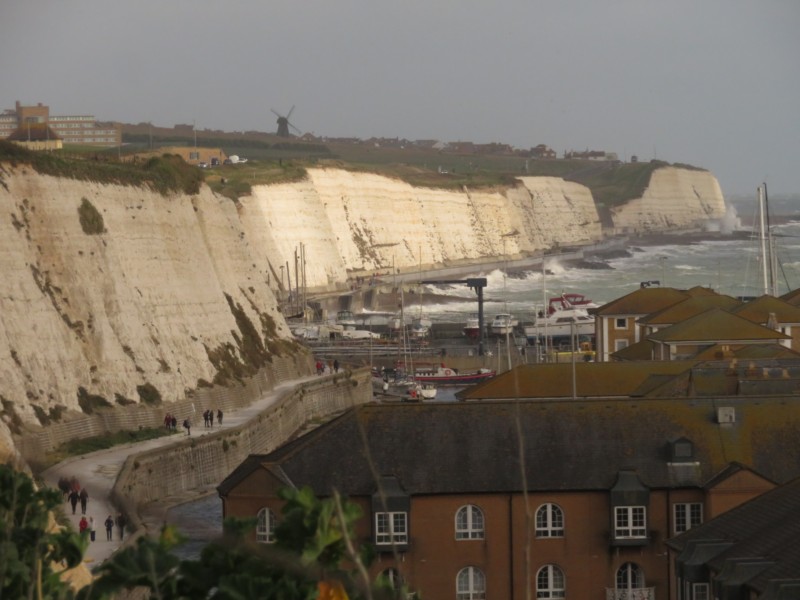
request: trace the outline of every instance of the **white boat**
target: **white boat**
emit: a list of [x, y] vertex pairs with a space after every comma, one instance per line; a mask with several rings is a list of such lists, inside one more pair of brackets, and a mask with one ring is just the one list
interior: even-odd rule
[[[589, 314], [588, 309], [598, 305], [578, 294], [564, 294], [560, 296], [551, 298], [546, 312], [542, 310], [538, 311], [533, 324], [524, 326], [525, 335], [530, 340], [540, 340], [546, 338], [555, 341], [562, 339], [568, 340], [572, 336], [576, 336], [580, 339], [589, 337], [594, 338], [595, 332], [595, 321], [593, 316]], [[573, 304], [569, 298], [579, 298], [580, 302]]]
[[428, 337], [432, 323], [430, 319], [420, 316], [412, 320], [410, 335], [416, 339]]
[[506, 313], [502, 313], [495, 315], [490, 327], [492, 335], [500, 336], [500, 335], [504, 336], [508, 334], [513, 334], [514, 327], [518, 326], [518, 320], [513, 315]]
[[480, 323], [478, 315], [470, 315], [466, 320], [463, 332], [466, 337], [470, 339], [477, 339], [480, 334]]

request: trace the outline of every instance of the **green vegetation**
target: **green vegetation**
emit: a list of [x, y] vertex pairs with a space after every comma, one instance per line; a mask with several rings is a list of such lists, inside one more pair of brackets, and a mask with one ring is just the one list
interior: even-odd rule
[[48, 454], [46, 464], [55, 464], [73, 456], [77, 456], [126, 444], [144, 441], [170, 435], [169, 431], [163, 427], [141, 429], [129, 431], [125, 430], [86, 438], [73, 439], [63, 444]]
[[49, 527], [50, 514], [64, 504], [61, 491], [49, 489], [36, 490], [31, 479], [23, 473], [16, 472], [7, 465], [0, 465], [0, 598], [18, 599], [29, 598], [66, 600], [75, 597], [72, 591], [55, 570], [60, 565], [70, 569], [80, 565], [88, 542], [88, 537], [68, 530], [51, 531]]
[[77, 396], [79, 405], [85, 414], [93, 414], [96, 409], [108, 407], [112, 406], [103, 396], [91, 394], [85, 388], [81, 386], [78, 390]]
[[149, 406], [158, 406], [162, 404], [162, 397], [157, 388], [148, 382], [147, 383], [137, 386], [137, 392], [142, 402]]
[[261, 598], [267, 600], [399, 600], [409, 598], [408, 590], [401, 587], [395, 589], [385, 576], [370, 580], [368, 570], [376, 555], [371, 545], [358, 543], [354, 526], [363, 517], [360, 506], [337, 495], [323, 500], [316, 498], [310, 488], [280, 490], [283, 506], [272, 544], [257, 543], [254, 538], [255, 519], [226, 519], [223, 537], [204, 546], [198, 560], [181, 560], [171, 551], [182, 541], [174, 528], [164, 527], [159, 538], [140, 537], [133, 546], [123, 548], [99, 566], [94, 580], [76, 593], [59, 576], [60, 567], [70, 569], [79, 565], [88, 546], [88, 533], [77, 534], [67, 526], [55, 531], [49, 530], [50, 514], [58, 512], [63, 503], [62, 492], [52, 489], [36, 490], [30, 477], [0, 464], [0, 598], [37, 598], [43, 600], [111, 600], [139, 587], [136, 598], [145, 590], [147, 597], [169, 600], [204, 598], [219, 600], [241, 600], [245, 598]]
[[80, 223], [83, 230], [87, 235], [91, 235], [100, 234], [105, 232], [104, 221], [102, 216], [97, 209], [93, 206], [89, 200], [84, 197], [81, 201], [81, 204], [78, 209]]
[[281, 495], [285, 503], [275, 534], [275, 544], [258, 544], [253, 538], [254, 521], [226, 520], [224, 536], [204, 547], [198, 560], [179, 560], [170, 552], [180, 541], [173, 528], [165, 527], [159, 539], [140, 538], [135, 546], [124, 549], [114, 555], [98, 569], [99, 577], [78, 596], [85, 600], [106, 599], [123, 590], [130, 590], [137, 586], [149, 590], [149, 597], [170, 600], [201, 598], [224, 600], [255, 598], [267, 600], [310, 600], [321, 598], [328, 600], [407, 599], [407, 589], [394, 590], [384, 577], [370, 582], [366, 569], [376, 555], [370, 546], [355, 547], [354, 523], [363, 516], [358, 506], [336, 496], [326, 500], [318, 500], [307, 487], [301, 490], [283, 490]]
[[32, 152], [10, 142], [0, 141], [0, 161], [7, 161], [15, 165], [28, 165], [38, 173], [60, 177], [102, 183], [149, 187], [165, 195], [171, 192], [197, 193], [203, 180], [202, 171], [184, 162], [179, 156], [167, 155], [152, 158], [142, 164], [134, 162], [120, 162], [107, 154], [68, 154], [61, 152]]

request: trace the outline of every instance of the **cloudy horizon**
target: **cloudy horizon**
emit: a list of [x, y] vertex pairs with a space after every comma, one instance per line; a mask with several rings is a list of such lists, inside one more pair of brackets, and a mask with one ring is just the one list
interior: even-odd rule
[[800, 4], [788, 0], [675, 2], [569, 0], [558, 4], [518, 0], [439, 2], [290, 1], [205, 3], [184, 1], [124, 3], [88, 0], [70, 2], [5, 0], [0, 8], [0, 110], [14, 107], [14, 103], [49, 105], [52, 114], [93, 114], [97, 119], [165, 126], [194, 123], [198, 129], [275, 131], [275, 110], [284, 115], [295, 105], [291, 121], [301, 131], [329, 137], [378, 137], [507, 143], [523, 149], [546, 143], [560, 155], [569, 150], [606, 150], [627, 161], [632, 155], [705, 167], [716, 175], [726, 195], [751, 193], [765, 180], [772, 194], [800, 194], [800, 172], [795, 155], [800, 137], [800, 65]]

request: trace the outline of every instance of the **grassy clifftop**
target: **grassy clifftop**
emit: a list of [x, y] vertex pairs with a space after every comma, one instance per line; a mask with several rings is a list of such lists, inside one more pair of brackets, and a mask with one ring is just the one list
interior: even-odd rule
[[121, 162], [104, 154], [69, 155], [62, 152], [33, 152], [9, 142], [0, 141], [0, 161], [18, 165], [28, 165], [38, 173], [59, 177], [104, 183], [137, 186], [147, 186], [161, 193], [180, 192], [191, 194], [198, 193], [203, 179], [203, 173], [195, 167], [187, 164], [178, 156], [165, 155], [140, 162], [136, 161]]
[[[119, 162], [116, 149], [69, 155], [61, 153], [35, 153], [0, 140], [0, 160], [28, 164], [41, 173], [78, 179], [127, 185], [146, 185], [162, 193], [175, 192], [196, 193], [204, 180], [215, 191], [234, 199], [249, 193], [252, 185], [285, 183], [304, 179], [308, 167], [325, 167], [373, 173], [404, 181], [414, 186], [447, 189], [493, 189], [513, 186], [518, 176], [553, 176], [588, 186], [600, 210], [623, 204], [642, 195], [654, 170], [670, 164], [662, 161], [635, 163], [557, 159], [553, 160], [536, 160], [514, 155], [485, 155], [448, 153], [430, 148], [382, 148], [361, 144], [306, 144], [297, 140], [271, 144], [254, 140], [215, 139], [198, 141], [201, 145], [223, 148], [228, 155], [238, 153], [249, 157], [248, 163], [222, 166], [205, 171], [185, 163], [178, 156], [164, 155], [136, 161], [132, 155], [140, 145], [133, 139]], [[181, 143], [189, 140], [166, 138], [160, 142]], [[681, 168], [696, 169], [688, 165], [675, 164]]]

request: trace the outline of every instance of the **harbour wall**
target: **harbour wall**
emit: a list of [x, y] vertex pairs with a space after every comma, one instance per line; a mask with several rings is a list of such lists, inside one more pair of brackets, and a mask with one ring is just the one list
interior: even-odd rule
[[189, 417], [195, 424], [204, 409], [221, 410], [225, 413], [247, 407], [283, 382], [295, 379], [310, 373], [313, 368], [313, 359], [309, 353], [290, 357], [277, 357], [255, 375], [238, 384], [197, 389], [184, 399], [152, 406], [144, 404], [99, 409], [91, 414], [76, 414], [65, 420], [40, 429], [13, 436], [14, 445], [28, 464], [35, 466], [43, 462], [47, 453], [71, 440], [91, 437], [119, 431], [135, 431], [142, 428], [154, 428], [163, 426], [164, 418], [167, 413], [175, 415], [179, 423]]
[[212, 490], [250, 455], [267, 453], [279, 447], [301, 431], [316, 423], [323, 422], [351, 407], [373, 401], [370, 369], [360, 369], [353, 371], [344, 370], [339, 373], [300, 384], [246, 423], [235, 427], [212, 432], [202, 436], [186, 437], [171, 445], [131, 455], [127, 458], [115, 482], [112, 498], [116, 505], [134, 518], [133, 527], [141, 529], [140, 509], [151, 503], [169, 504], [170, 499], [185, 497], [187, 491], [193, 491], [197, 494]]

